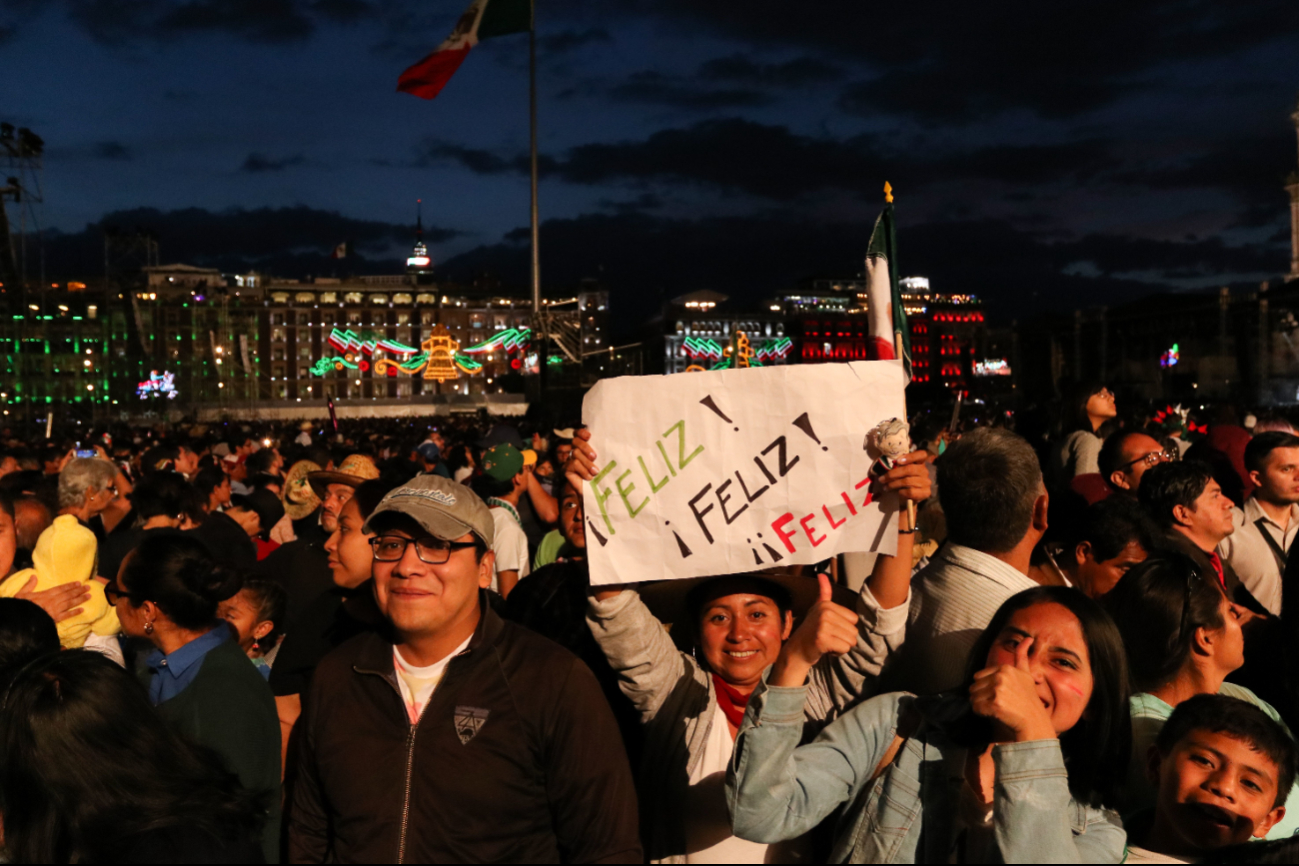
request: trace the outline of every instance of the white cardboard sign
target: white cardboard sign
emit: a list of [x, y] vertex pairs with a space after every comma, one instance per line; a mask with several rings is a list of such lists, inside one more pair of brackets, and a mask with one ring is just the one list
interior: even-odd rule
[[897, 361], [860, 362], [781, 366], [601, 380], [583, 401], [583, 420], [590, 429], [600, 471], [584, 491], [586, 546], [593, 584], [599, 585], [749, 572], [781, 565], [817, 563], [841, 552], [878, 551], [891, 555], [896, 549], [896, 533], [887, 531], [900, 506], [895, 494], [881, 497], [870, 475], [874, 460], [865, 447], [868, 432], [884, 419], [905, 418], [903, 370]]

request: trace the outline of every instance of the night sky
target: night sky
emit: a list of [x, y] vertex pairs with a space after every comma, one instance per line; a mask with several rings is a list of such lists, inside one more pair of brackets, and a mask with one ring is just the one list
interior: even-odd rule
[[[1288, 270], [1288, 204], [1281, 184], [1297, 164], [1292, 112], [1299, 87], [1299, 2], [907, 4], [538, 0], [543, 282], [556, 290], [585, 276], [603, 277], [624, 328], [678, 293], [711, 287], [749, 304], [811, 276], [857, 272], [886, 179], [896, 187], [902, 271], [930, 276], [938, 290], [981, 294], [997, 319], [1122, 300], [1158, 291], [1256, 283]], [[487, 269], [523, 289], [527, 265], [527, 36], [502, 37], [479, 44], [440, 97], [430, 103], [395, 91], [397, 76], [445, 38], [469, 0], [0, 0], [1, 119], [36, 130], [46, 141], [44, 224], [47, 278], [94, 277], [102, 271], [101, 223], [156, 230], [164, 260], [298, 276], [340, 273], [326, 255], [339, 241], [353, 240], [357, 253], [342, 272], [395, 272], [410, 245], [416, 198], [423, 198], [426, 235], [441, 274], [459, 279]]]

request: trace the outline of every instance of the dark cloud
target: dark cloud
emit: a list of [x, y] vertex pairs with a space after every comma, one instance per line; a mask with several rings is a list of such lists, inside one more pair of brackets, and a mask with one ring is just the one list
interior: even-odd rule
[[163, 41], [182, 36], [206, 33], [221, 33], [251, 42], [278, 44], [304, 41], [315, 32], [319, 22], [347, 25], [378, 16], [379, 10], [373, 3], [362, 0], [180, 0], [62, 0], [72, 20], [97, 41], [107, 44], [133, 43], [148, 40]]
[[260, 153], [249, 153], [239, 170], [248, 173], [259, 173], [283, 171], [287, 168], [302, 165], [305, 161], [305, 157], [301, 154], [297, 154], [279, 158], [272, 158]]
[[838, 80], [844, 76], [844, 70], [840, 67], [815, 58], [806, 56], [779, 63], [759, 63], [742, 54], [734, 54], [707, 61], [698, 68], [697, 76], [705, 80], [740, 82], [756, 86], [779, 87], [798, 87]]
[[310, 5], [311, 10], [321, 17], [338, 23], [349, 24], [365, 19], [376, 17], [379, 13], [375, 6], [363, 0], [318, 0]]
[[[344, 267], [356, 273], [396, 273], [402, 266], [402, 260], [414, 238], [414, 226], [351, 218], [336, 212], [299, 206], [282, 208], [233, 209], [219, 212], [198, 208], [164, 211], [153, 208], [139, 208], [112, 212], [76, 233], [46, 232], [46, 257], [58, 279], [81, 279], [103, 273], [103, 236], [106, 228], [149, 231], [158, 238], [161, 258], [167, 262], [182, 262], [235, 272], [254, 269], [286, 278], [333, 272], [339, 265], [329, 262], [329, 253], [343, 240], [351, 240], [358, 255], [347, 260]], [[432, 226], [425, 222], [424, 237], [428, 243], [441, 243], [461, 235], [455, 230]]]
[[787, 87], [795, 87], [835, 80], [843, 75], [841, 68], [810, 57], [803, 57], [780, 63], [764, 64], [756, 62], [742, 54], [734, 54], [703, 62], [692, 76], [648, 70], [633, 73], [617, 84], [593, 81], [563, 90], [560, 96], [601, 95], [619, 103], [641, 103], [694, 111], [767, 107], [776, 101], [773, 91]]
[[664, 204], [663, 199], [656, 194], [645, 192], [630, 200], [601, 199], [599, 203], [600, 207], [609, 210], [620, 213], [636, 213], [661, 209]]
[[740, 4], [699, 3], [694, 0], [658, 0], [627, 5], [644, 15], [670, 19], [668, 26], [704, 31], [722, 38], [781, 48], [808, 49], [847, 64], [869, 67], [875, 73], [844, 90], [842, 108], [865, 116], [902, 115], [933, 123], [966, 122], [1021, 108], [1047, 118], [1071, 117], [1093, 111], [1151, 86], [1154, 72], [1183, 61], [1213, 61], [1267, 45], [1291, 46], [1299, 35], [1299, 5], [1283, 0], [1228, 5], [1204, 0], [1135, 4], [1113, 0], [1056, 4], [946, 5], [940, 10], [921, 4], [896, 4], [885, 9], [869, 4], [842, 4], [794, 15], [787, 4], [766, 0]]
[[529, 168], [526, 157], [506, 158], [485, 149], [469, 147], [435, 139], [430, 139], [420, 146], [415, 165], [422, 166], [437, 162], [452, 162], [460, 165], [476, 174], [487, 175], [499, 174], [513, 171], [528, 172]]
[[1211, 141], [1197, 148], [1176, 153], [1165, 159], [1149, 159], [1131, 162], [1116, 179], [1129, 184], [1162, 190], [1206, 188], [1220, 188], [1229, 190], [1246, 201], [1262, 205], [1279, 200], [1286, 175], [1295, 162], [1294, 141], [1288, 136], [1277, 134], [1241, 134], [1232, 139]]
[[578, 30], [566, 30], [559, 33], [538, 37], [538, 54], [542, 59], [570, 53], [593, 44], [610, 43], [614, 40], [608, 31], [603, 26]]
[[565, 158], [557, 161], [553, 172], [566, 181], [583, 184], [652, 180], [698, 184], [774, 199], [790, 200], [829, 184], [852, 189], [868, 173], [878, 178], [878, 163], [865, 139], [844, 142], [809, 138], [792, 133], [789, 129], [735, 118], [700, 122], [688, 128], [660, 130], [643, 141], [583, 144], [570, 150]]
[[752, 88], [715, 88], [703, 86], [697, 81], [652, 71], [645, 71], [632, 74], [622, 82], [604, 91], [608, 97], [617, 102], [630, 102], [655, 104], [690, 110], [707, 110], [764, 107], [774, 102], [771, 95]]
[[[542, 264], [548, 285], [565, 285], [598, 274], [611, 289], [615, 320], [623, 330], [639, 325], [670, 298], [701, 287], [722, 291], [737, 305], [754, 305], [814, 274], [858, 273], [871, 228], [868, 222], [821, 222], [785, 212], [746, 216], [685, 219], [627, 211], [544, 221], [541, 234]], [[1141, 240], [1097, 233], [1062, 242], [999, 220], [952, 220], [899, 227], [899, 250], [904, 273], [929, 276], [938, 290], [979, 294], [999, 321], [1078, 306], [1121, 303], [1173, 287], [1179, 281], [1214, 276], [1226, 282], [1275, 273], [1285, 266], [1285, 248], [1228, 247], [1215, 239], [1189, 242]], [[501, 243], [481, 246], [447, 261], [440, 272], [456, 280], [489, 269], [516, 286], [526, 285], [528, 270], [527, 229], [509, 232]], [[1085, 277], [1076, 272], [1080, 262], [1090, 263]]]
[[[662, 130], [641, 141], [584, 144], [573, 148], [561, 157], [543, 160], [545, 174], [579, 185], [651, 182], [701, 186], [778, 201], [792, 201], [826, 190], [845, 191], [875, 200], [884, 178], [910, 189], [962, 180], [987, 180], [1016, 184], [1087, 180], [1118, 165], [1103, 140], [1024, 146], [1001, 145], [950, 154], [923, 153], [869, 136], [838, 139], [800, 135], [784, 127], [733, 118], [703, 121], [688, 127]], [[422, 152], [424, 160], [452, 160], [479, 174], [528, 171], [524, 157], [506, 157], [484, 150], [445, 143], [433, 143]]]
[[298, 41], [309, 37], [314, 29], [314, 22], [294, 0], [191, 0], [159, 16], [156, 26], [163, 31], [185, 32], [208, 31], [224, 32], [256, 42], [276, 43]]
[[92, 149], [93, 154], [97, 159], [127, 161], [132, 160], [132, 155], [129, 149], [121, 143], [116, 141], [103, 141], [95, 144]]

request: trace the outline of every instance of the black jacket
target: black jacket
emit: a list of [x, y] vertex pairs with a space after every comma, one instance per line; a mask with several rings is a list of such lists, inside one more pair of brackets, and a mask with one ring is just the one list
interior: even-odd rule
[[289, 857], [294, 862], [642, 862], [635, 790], [612, 714], [590, 670], [567, 650], [497, 616], [480, 594], [481, 620], [465, 652], [453, 658], [417, 725], [411, 725], [395, 678], [392, 643], [374, 631], [359, 635], [327, 656], [318, 667], [301, 722], [300, 769], [289, 820]]
[[291, 628], [298, 617], [324, 592], [334, 587], [333, 574], [328, 564], [328, 555], [323, 548], [323, 542], [316, 542], [302, 537], [277, 548], [256, 564], [255, 570], [261, 578], [280, 584], [286, 591], [288, 601], [287, 624]]

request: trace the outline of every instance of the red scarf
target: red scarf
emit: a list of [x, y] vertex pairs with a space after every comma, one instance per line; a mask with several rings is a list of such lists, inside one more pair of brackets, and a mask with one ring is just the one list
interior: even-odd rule
[[715, 673], [712, 676], [718, 703], [729, 722], [738, 729], [743, 718], [750, 695], [741, 693]]
[[1225, 591], [1225, 577], [1223, 565], [1221, 559], [1216, 551], [1208, 553], [1208, 558], [1211, 565], [1214, 569], [1221, 586]]

